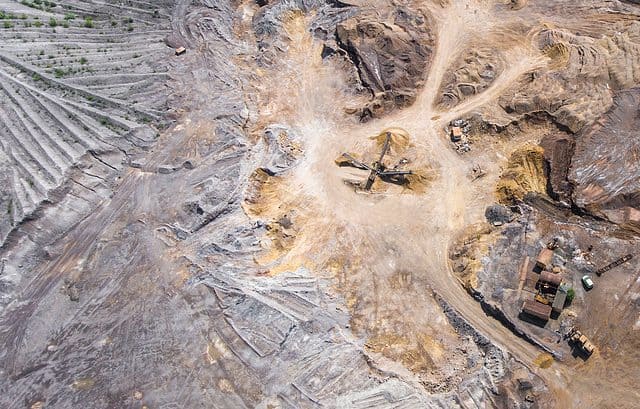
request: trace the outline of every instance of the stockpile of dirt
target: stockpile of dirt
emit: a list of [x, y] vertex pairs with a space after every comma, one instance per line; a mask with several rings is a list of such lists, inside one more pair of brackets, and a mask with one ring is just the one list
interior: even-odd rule
[[441, 97], [436, 103], [441, 109], [452, 108], [462, 101], [473, 95], [480, 93], [490, 86], [503, 69], [502, 64], [499, 58], [500, 54], [498, 50], [487, 47], [478, 46], [468, 50], [468, 52], [462, 56], [457, 68], [447, 72], [443, 80], [443, 84], [440, 91]]
[[507, 167], [502, 174], [496, 188], [496, 193], [501, 203], [510, 204], [514, 203], [523, 199], [528, 192], [546, 193], [546, 181], [544, 157], [544, 150], [538, 146], [531, 146], [527, 145], [513, 152], [509, 160]]
[[338, 25], [335, 32], [336, 45], [341, 54], [357, 69], [357, 82], [363, 90], [371, 95], [370, 102], [357, 111], [362, 119], [381, 116], [395, 109], [410, 106], [415, 100], [417, 92], [423, 85], [424, 74], [429, 67], [434, 39], [427, 14], [419, 10], [400, 8], [385, 9], [363, 9], [360, 13]]

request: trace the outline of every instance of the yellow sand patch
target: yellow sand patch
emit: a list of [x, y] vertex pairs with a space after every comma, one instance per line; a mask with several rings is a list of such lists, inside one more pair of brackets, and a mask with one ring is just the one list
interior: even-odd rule
[[502, 174], [497, 184], [496, 191], [498, 199], [501, 203], [510, 204], [523, 199], [528, 192], [534, 192], [545, 194], [547, 181], [545, 173], [543, 150], [540, 146], [528, 145], [518, 149], [511, 154], [507, 167]]
[[390, 148], [393, 152], [397, 153], [401, 153], [409, 147], [410, 143], [409, 133], [405, 130], [401, 128], [386, 128], [379, 134], [370, 138], [371, 139], [376, 141], [376, 145], [380, 150], [384, 145], [386, 138], [387, 132], [391, 133], [390, 144]]
[[534, 364], [539, 367], [544, 369], [548, 368], [553, 364], [554, 360], [553, 356], [548, 353], [542, 353], [538, 355], [534, 361]]

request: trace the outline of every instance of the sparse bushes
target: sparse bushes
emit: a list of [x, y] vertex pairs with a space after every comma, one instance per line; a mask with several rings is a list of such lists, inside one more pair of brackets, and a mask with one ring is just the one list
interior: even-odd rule
[[49, 26], [52, 27], [56, 27], [58, 24], [57, 20], [55, 18], [51, 17], [49, 21]]
[[84, 27], [87, 28], [93, 28], [94, 26], [93, 19], [90, 17], [86, 17], [84, 23]]
[[76, 15], [72, 13], [66, 13], [64, 19], [65, 20], [74, 20], [76, 17]]
[[81, 65], [82, 64], [83, 65], [87, 63], [88, 61], [85, 57], [81, 57], [79, 61]]
[[13, 28], [13, 24], [9, 21], [4, 21], [3, 26], [6, 30], [7, 29]]

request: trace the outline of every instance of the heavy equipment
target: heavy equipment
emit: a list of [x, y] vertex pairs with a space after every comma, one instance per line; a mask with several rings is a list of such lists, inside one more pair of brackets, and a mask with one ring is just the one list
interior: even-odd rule
[[604, 267], [600, 269], [599, 269], [594, 273], [598, 276], [602, 276], [601, 275], [615, 267], [616, 267], [632, 259], [634, 255], [630, 254], [627, 254]]
[[382, 180], [394, 183], [402, 183], [404, 180], [404, 176], [413, 174], [412, 170], [398, 170], [397, 167], [401, 164], [407, 163], [406, 161], [402, 161], [395, 167], [390, 169], [386, 167], [383, 161], [390, 148], [391, 140], [391, 132], [386, 132], [385, 139], [379, 159], [370, 166], [356, 159], [347, 153], [343, 153], [342, 157], [346, 159], [345, 163], [357, 168], [370, 171], [369, 175], [365, 183], [363, 188], [365, 191], [369, 191], [375, 181], [376, 177], [378, 177]]
[[568, 334], [569, 342], [580, 349], [583, 353], [589, 356], [594, 352], [595, 346], [589, 341], [587, 337], [574, 327], [572, 327]]
[[548, 299], [539, 293], [535, 295], [535, 299], [536, 301], [546, 305], [550, 305], [551, 303]]

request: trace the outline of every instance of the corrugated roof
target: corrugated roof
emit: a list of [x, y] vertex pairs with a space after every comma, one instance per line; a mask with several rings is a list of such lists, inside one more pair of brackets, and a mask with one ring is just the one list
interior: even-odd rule
[[534, 300], [525, 300], [523, 304], [522, 311], [525, 313], [544, 320], [548, 320], [552, 311], [552, 307], [538, 302]]
[[561, 284], [562, 280], [561, 274], [556, 274], [546, 271], [542, 271], [540, 275], [540, 281], [542, 281], [553, 285], [557, 287]]
[[547, 248], [543, 248], [540, 252], [536, 260], [536, 262], [541, 264], [545, 267], [551, 264], [551, 263], [553, 256], [553, 251]]
[[565, 301], [566, 301], [567, 293], [563, 291], [558, 291], [556, 294], [552, 307], [553, 311], [562, 311]]

